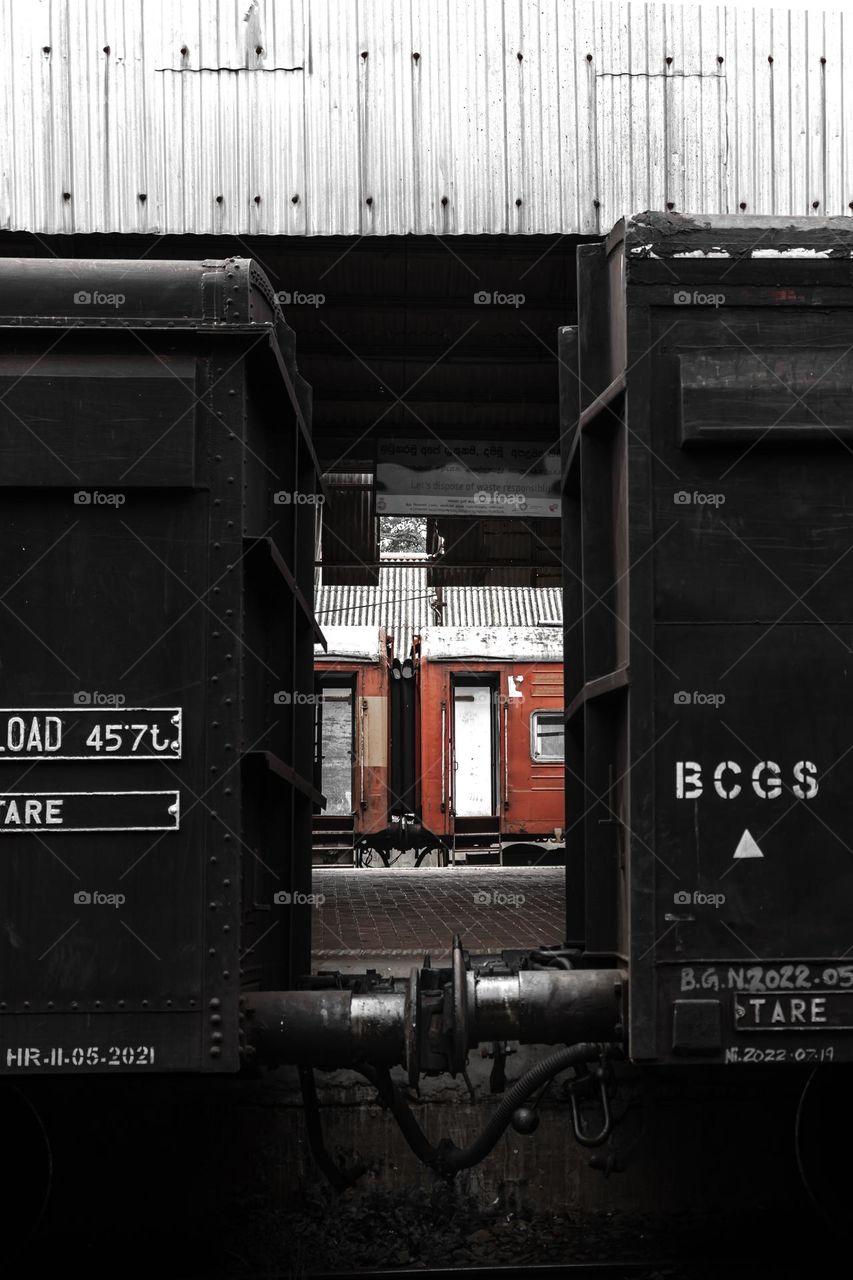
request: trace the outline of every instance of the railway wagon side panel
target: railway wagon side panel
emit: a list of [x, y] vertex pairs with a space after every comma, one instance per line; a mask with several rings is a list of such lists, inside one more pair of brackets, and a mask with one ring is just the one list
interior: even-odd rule
[[316, 653], [315, 678], [319, 698], [317, 706], [317, 743], [320, 756], [319, 785], [327, 802], [317, 815], [321, 819], [350, 818], [355, 838], [386, 831], [389, 825], [390, 705], [388, 642], [386, 633], [365, 628], [327, 627], [328, 654]]
[[425, 632], [422, 638], [419, 671], [421, 805], [424, 825], [435, 834], [450, 840], [455, 832], [492, 822], [497, 837], [522, 840], [551, 836], [563, 826], [562, 669], [559, 637], [508, 628], [488, 628], [480, 635], [470, 629]]
[[452, 706], [449, 668], [438, 663], [426, 661], [422, 653], [418, 670], [419, 751], [418, 756], [418, 772], [421, 813], [424, 827], [440, 838], [452, 835], [451, 813], [452, 793], [452, 748], [449, 718]]
[[283, 715], [274, 690], [306, 678], [304, 635], [311, 639], [312, 614], [298, 603], [291, 565], [302, 552], [300, 530], [286, 527], [272, 493], [304, 483], [311, 449], [296, 398], [288, 332], [250, 263], [5, 262], [0, 339], [3, 629], [0, 698], [0, 885], [5, 925], [0, 943], [0, 1069], [10, 1072], [234, 1071], [240, 1059], [240, 989], [267, 980], [286, 986], [309, 965], [308, 907], [296, 905], [306, 875], [300, 837], [310, 773], [295, 719]]
[[563, 675], [561, 662], [529, 663], [510, 663], [500, 673], [504, 711], [502, 753], [505, 771], [502, 829], [506, 835], [534, 837], [553, 834], [564, 827], [563, 702]]
[[853, 967], [849, 964], [851, 879], [849, 837], [853, 815], [848, 728], [853, 707], [853, 610], [848, 563], [853, 527], [849, 477], [849, 388], [853, 314], [850, 266], [853, 243], [846, 221], [703, 220], [648, 214], [616, 229], [607, 244], [582, 251], [578, 397], [566, 458], [566, 505], [572, 519], [580, 508], [585, 606], [582, 623], [583, 683], [570, 704], [570, 724], [583, 721], [586, 831], [572, 834], [571, 866], [583, 865], [585, 913], [580, 925], [588, 954], [613, 952], [631, 962], [630, 1049], [635, 1060], [719, 1063], [802, 1063], [853, 1059]]

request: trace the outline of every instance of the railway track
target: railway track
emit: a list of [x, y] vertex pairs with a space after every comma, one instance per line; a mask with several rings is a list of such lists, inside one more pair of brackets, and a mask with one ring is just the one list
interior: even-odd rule
[[[708, 1261], [641, 1261], [582, 1262], [561, 1264], [503, 1265], [386, 1268], [352, 1271], [305, 1272], [305, 1280], [411, 1280], [414, 1276], [421, 1280], [483, 1280], [494, 1277], [516, 1280], [717, 1280], [722, 1276], [756, 1275], [756, 1262], [716, 1259]], [[788, 1270], [780, 1263], [773, 1266], [774, 1277], [803, 1273]]]

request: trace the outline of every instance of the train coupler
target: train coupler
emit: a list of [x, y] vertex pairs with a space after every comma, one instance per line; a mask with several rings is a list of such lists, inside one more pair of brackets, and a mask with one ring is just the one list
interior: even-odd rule
[[[623, 970], [545, 967], [535, 960], [528, 968], [523, 955], [470, 956], [455, 936], [450, 967], [433, 968], [428, 960], [421, 968], [413, 968], [408, 979], [380, 979], [375, 973], [332, 980], [328, 974], [311, 980], [310, 989], [278, 992], [247, 992], [242, 999], [245, 1039], [260, 1065], [305, 1065], [323, 1068], [404, 1066], [412, 1088], [422, 1075], [463, 1075], [470, 1052], [480, 1045], [572, 1045], [588, 1041], [620, 1045], [624, 1025], [623, 1000], [626, 979]], [[496, 1064], [498, 1080], [503, 1068]]]
[[[595, 1147], [605, 1144], [613, 1129], [613, 1115], [611, 1102], [615, 1089], [613, 1066], [610, 1059], [602, 1057], [596, 1064], [580, 1063], [573, 1069], [573, 1074], [565, 1079], [562, 1086], [564, 1095], [570, 1100], [574, 1138], [580, 1146]], [[601, 1109], [601, 1125], [593, 1131], [584, 1117], [584, 1111], [596, 1105]]]

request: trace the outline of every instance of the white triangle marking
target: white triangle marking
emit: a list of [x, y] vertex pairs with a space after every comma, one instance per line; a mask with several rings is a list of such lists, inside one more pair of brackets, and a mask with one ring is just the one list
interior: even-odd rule
[[762, 858], [765, 856], [754, 839], [748, 829], [745, 829], [741, 837], [733, 857], [735, 859]]

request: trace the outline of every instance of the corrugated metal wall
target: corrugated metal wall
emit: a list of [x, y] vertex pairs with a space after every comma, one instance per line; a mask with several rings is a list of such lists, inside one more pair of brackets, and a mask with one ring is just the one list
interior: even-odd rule
[[447, 587], [438, 592], [427, 585], [427, 567], [394, 564], [392, 558], [379, 566], [379, 586], [319, 586], [315, 594], [315, 610], [321, 629], [330, 626], [355, 626], [384, 627], [394, 638], [396, 655], [402, 658], [408, 653], [413, 635], [434, 626], [559, 626], [562, 622], [562, 596], [559, 588], [503, 587]]
[[668, 206], [687, 213], [846, 214], [853, 197], [853, 90], [844, 91], [843, 60], [850, 70], [851, 15], [750, 8], [555, 0], [142, 0], [0, 0], [0, 227], [39, 232], [225, 232], [241, 234], [599, 233], [625, 213]]

